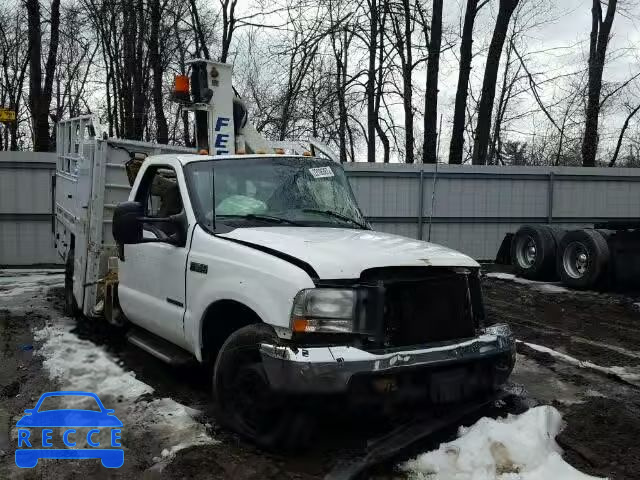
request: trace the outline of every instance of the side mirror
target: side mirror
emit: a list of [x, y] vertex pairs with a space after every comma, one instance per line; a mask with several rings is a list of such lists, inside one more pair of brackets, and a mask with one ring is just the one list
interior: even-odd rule
[[137, 244], [143, 242], [143, 226], [144, 208], [141, 202], [122, 202], [116, 208], [113, 217], [112, 230], [113, 236], [116, 242], [121, 245], [130, 244]]

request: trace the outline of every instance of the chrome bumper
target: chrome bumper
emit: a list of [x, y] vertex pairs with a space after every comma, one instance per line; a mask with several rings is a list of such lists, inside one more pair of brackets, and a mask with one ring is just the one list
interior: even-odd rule
[[502, 373], [506, 381], [515, 361], [515, 341], [508, 326], [504, 325], [497, 325], [486, 329], [482, 335], [469, 340], [426, 348], [378, 354], [347, 346], [297, 348], [289, 346], [262, 344], [260, 350], [264, 366], [273, 390], [289, 393], [339, 393], [347, 391], [351, 380], [355, 375], [389, 375], [408, 369], [425, 369], [492, 359], [508, 359], [507, 366], [508, 371], [504, 371], [504, 361], [500, 362]]

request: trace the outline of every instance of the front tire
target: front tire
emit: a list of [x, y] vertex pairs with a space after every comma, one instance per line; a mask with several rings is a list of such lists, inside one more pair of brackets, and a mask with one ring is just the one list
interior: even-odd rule
[[214, 406], [216, 419], [227, 427], [245, 437], [264, 449], [289, 451], [303, 449], [308, 443], [312, 431], [310, 418], [306, 413], [296, 411], [295, 405], [285, 401], [285, 397], [272, 390], [262, 363], [259, 348], [260, 343], [272, 343], [278, 340], [272, 328], [264, 324], [254, 324], [242, 328], [232, 333], [222, 346], [217, 357], [213, 371], [213, 384]]

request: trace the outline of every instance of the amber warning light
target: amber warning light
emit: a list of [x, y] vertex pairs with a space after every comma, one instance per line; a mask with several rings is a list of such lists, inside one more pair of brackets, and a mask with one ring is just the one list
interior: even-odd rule
[[185, 75], [178, 75], [175, 77], [174, 88], [174, 98], [178, 100], [185, 101], [189, 101], [189, 77]]

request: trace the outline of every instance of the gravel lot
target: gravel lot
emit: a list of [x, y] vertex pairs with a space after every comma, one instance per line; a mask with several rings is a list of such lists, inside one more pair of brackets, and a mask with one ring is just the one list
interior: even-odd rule
[[[371, 427], [352, 417], [324, 419], [313, 451], [294, 457], [280, 457], [261, 452], [229, 432], [219, 429], [208, 408], [208, 387], [205, 373], [197, 369], [175, 370], [123, 341], [116, 333], [85, 322], [76, 322], [62, 315], [62, 275], [52, 271], [0, 272], [0, 478], [188, 478], [293, 479], [322, 478], [337, 463], [363, 453]], [[551, 405], [561, 413], [566, 425], [555, 441], [564, 449], [564, 460], [589, 475], [619, 479], [635, 479], [640, 468], [640, 359], [640, 316], [634, 295], [570, 292], [543, 284], [514, 282], [509, 276], [484, 278], [487, 313], [492, 320], [510, 323], [519, 341], [519, 356], [511, 388], [520, 398], [519, 406]], [[124, 423], [125, 464], [120, 470], [107, 470], [94, 460], [71, 461], [43, 460], [32, 470], [16, 469], [13, 458], [16, 442], [15, 423], [25, 408], [31, 408], [43, 392], [75, 387], [99, 390], [101, 399]], [[455, 437], [457, 425], [451, 427], [369, 474], [376, 478], [406, 478], [396, 465]], [[482, 415], [499, 416], [513, 411], [511, 406], [497, 406], [483, 410], [463, 423], [470, 426]]]

